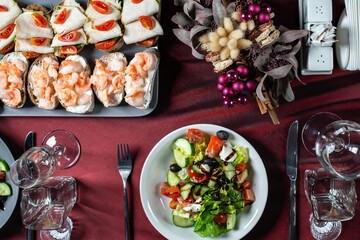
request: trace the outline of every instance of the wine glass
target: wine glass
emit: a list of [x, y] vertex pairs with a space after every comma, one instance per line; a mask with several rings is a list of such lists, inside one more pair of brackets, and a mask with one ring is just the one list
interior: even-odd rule
[[32, 187], [51, 176], [55, 168], [60, 169], [64, 169], [70, 167], [76, 163], [80, 155], [80, 145], [76, 137], [71, 132], [64, 130], [54, 130], [46, 135], [43, 140], [41, 146], [33, 147], [28, 150], [18, 159], [12, 164], [10, 171], [10, 176], [13, 182], [18, 186], [22, 188], [28, 188]]

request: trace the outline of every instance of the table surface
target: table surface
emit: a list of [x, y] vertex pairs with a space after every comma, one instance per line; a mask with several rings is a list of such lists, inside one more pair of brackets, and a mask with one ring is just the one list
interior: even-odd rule
[[[146, 216], [140, 202], [139, 185], [141, 170], [147, 156], [156, 143], [169, 132], [186, 125], [198, 123], [210, 123], [224, 126], [237, 132], [247, 139], [255, 148], [262, 158], [268, 174], [269, 186], [268, 201], [264, 212], [258, 224], [244, 239], [286, 239], [288, 235], [289, 193], [289, 183], [285, 167], [287, 131], [293, 120], [300, 120], [300, 130], [308, 118], [315, 113], [326, 111], [333, 112], [345, 119], [360, 122], [360, 72], [341, 71], [336, 65], [332, 76], [301, 76], [304, 85], [296, 81], [292, 82], [296, 100], [290, 103], [282, 99], [276, 111], [280, 121], [280, 125], [274, 125], [268, 115], [261, 115], [254, 100], [244, 106], [237, 106], [230, 110], [223, 107], [216, 86], [217, 75], [213, 73], [211, 64], [193, 57], [189, 48], [174, 37], [172, 30], [175, 26], [170, 20], [171, 16], [182, 9], [174, 7], [172, 0], [167, 0], [163, 2], [162, 23], [165, 33], [160, 42], [160, 49], [162, 58], [160, 66], [160, 88], [158, 105], [154, 112], [143, 118], [110, 118], [0, 117], [0, 137], [6, 142], [16, 159], [22, 154], [24, 138], [29, 131], [35, 131], [37, 138], [36, 144], [40, 144], [46, 133], [54, 129], [66, 129], [74, 133], [79, 139], [82, 149], [81, 157], [77, 164], [66, 170], [56, 170], [55, 175], [74, 176], [78, 181], [79, 200], [70, 214], [74, 224], [72, 239], [125, 239], [123, 197], [122, 181], [117, 169], [116, 147], [118, 143], [129, 143], [135, 160], [130, 182], [129, 198], [134, 239], [163, 239], [162, 235], [151, 225]], [[312, 239], [308, 220], [311, 210], [305, 197], [303, 185], [303, 174], [305, 169], [319, 166], [317, 159], [311, 155], [300, 144], [299, 157], [298, 202], [298, 239]], [[291, 29], [298, 29], [298, 8], [297, 0], [270, 0], [276, 14], [275, 21], [276, 25], [284, 25]], [[21, 224], [18, 206], [9, 221], [0, 231], [0, 239], [25, 239], [25, 230]], [[343, 223], [343, 229], [339, 239], [359, 239], [360, 206], [358, 202], [356, 215], [352, 220]], [[343, 0], [333, 0], [333, 23], [335, 27], [344, 5]], [[356, 193], [360, 193], [358, 180]]]

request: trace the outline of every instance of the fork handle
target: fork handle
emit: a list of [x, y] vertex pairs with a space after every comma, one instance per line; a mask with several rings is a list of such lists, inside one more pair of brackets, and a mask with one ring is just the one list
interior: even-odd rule
[[124, 183], [124, 207], [125, 223], [125, 228], [126, 240], [130, 240], [131, 238], [129, 221], [128, 210], [127, 192], [127, 185], [125, 181], [123, 181]]

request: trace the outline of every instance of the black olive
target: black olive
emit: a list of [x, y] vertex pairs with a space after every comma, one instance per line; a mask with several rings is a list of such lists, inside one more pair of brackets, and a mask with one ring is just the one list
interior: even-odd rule
[[217, 181], [221, 186], [226, 184], [230, 182], [229, 181], [226, 176], [220, 175], [217, 179]]
[[212, 195], [212, 199], [216, 201], [219, 201], [221, 198], [221, 194], [218, 192], [214, 192]]
[[210, 166], [211, 167], [215, 168], [219, 167], [219, 164], [216, 159], [207, 157], [204, 161], [204, 163]]
[[216, 135], [222, 140], [227, 140], [229, 137], [229, 133], [225, 131], [221, 130], [217, 132]]
[[180, 167], [175, 163], [170, 166], [170, 170], [173, 172], [177, 172], [181, 170], [181, 167]]

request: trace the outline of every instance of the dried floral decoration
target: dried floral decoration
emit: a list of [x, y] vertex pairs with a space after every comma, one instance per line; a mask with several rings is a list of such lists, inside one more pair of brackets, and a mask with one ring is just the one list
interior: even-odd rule
[[282, 26], [277, 28], [272, 20], [275, 16], [270, 5], [260, 0], [238, 0], [234, 1], [228, 0], [174, 0], [176, 6], [183, 6], [184, 11], [173, 16], [172, 21], [180, 27], [174, 30], [174, 34], [183, 42], [192, 48], [193, 56], [200, 59], [204, 58], [214, 66], [214, 72], [221, 74], [218, 79], [218, 89], [222, 94], [223, 105], [228, 108], [232, 108], [236, 104], [246, 104], [251, 96], [255, 98], [262, 114], [268, 112], [275, 124], [279, 124], [274, 108], [278, 106], [278, 98], [281, 94], [289, 102], [295, 99], [290, 83], [295, 78], [299, 79], [297, 73], [298, 63], [294, 55], [302, 48], [300, 39], [308, 34], [308, 30], [289, 30]]

